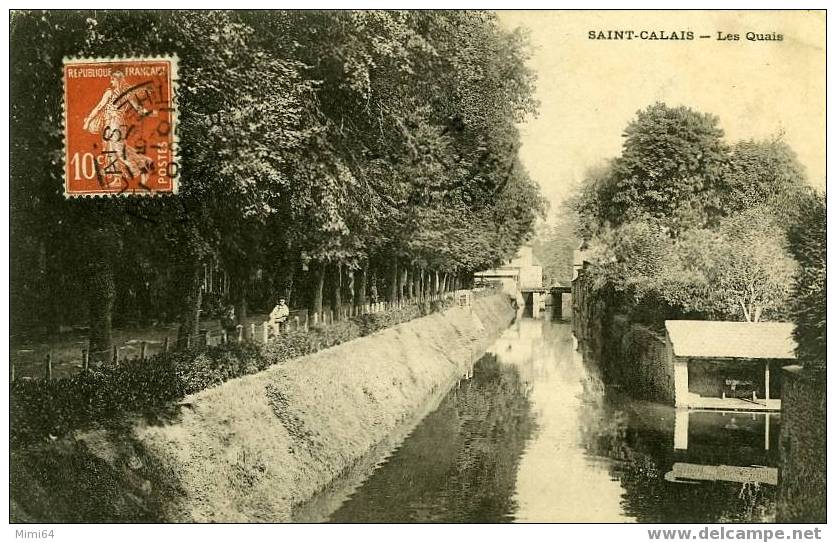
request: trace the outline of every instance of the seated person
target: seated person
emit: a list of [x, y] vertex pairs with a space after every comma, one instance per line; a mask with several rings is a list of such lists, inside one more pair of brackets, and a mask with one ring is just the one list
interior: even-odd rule
[[232, 334], [237, 332], [237, 324], [235, 312], [235, 309], [233, 305], [229, 305], [221, 319], [221, 326], [228, 334]]
[[280, 331], [282, 326], [286, 326], [290, 311], [287, 305], [284, 297], [279, 298], [278, 304], [274, 307], [269, 316], [268, 322], [272, 333], [277, 335]]

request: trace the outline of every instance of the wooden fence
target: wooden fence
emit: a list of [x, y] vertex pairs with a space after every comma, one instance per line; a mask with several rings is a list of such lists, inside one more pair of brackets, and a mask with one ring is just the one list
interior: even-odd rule
[[[10, 356], [11, 381], [17, 378], [55, 378], [57, 361], [60, 365], [60, 374], [70, 374], [80, 371], [87, 371], [91, 364], [118, 364], [137, 359], [144, 360], [158, 354], [175, 350], [203, 348], [233, 342], [267, 342], [278, 334], [294, 331], [307, 331], [312, 327], [326, 327], [356, 316], [386, 312], [429, 301], [438, 301], [455, 297], [455, 291], [446, 293], [428, 296], [421, 300], [416, 299], [393, 302], [366, 303], [362, 307], [344, 303], [339, 308], [327, 307], [320, 313], [310, 313], [307, 309], [291, 310], [287, 320], [277, 329], [268, 321], [250, 322], [245, 326], [239, 324], [234, 332], [221, 329], [201, 329], [198, 333], [185, 337], [175, 337], [165, 336], [160, 339], [133, 339], [104, 351], [90, 351], [89, 342], [78, 350], [76, 355], [63, 356], [58, 361], [57, 350], [49, 347], [41, 352], [39, 365], [37, 354], [26, 362], [26, 375], [16, 376], [16, 360]], [[42, 364], [42, 370], [38, 371], [37, 366]]]

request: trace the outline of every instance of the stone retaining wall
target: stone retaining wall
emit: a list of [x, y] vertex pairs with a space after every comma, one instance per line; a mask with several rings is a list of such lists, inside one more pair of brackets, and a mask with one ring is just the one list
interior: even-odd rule
[[783, 369], [781, 432], [779, 443], [781, 454], [780, 482], [777, 509], [777, 521], [790, 523], [807, 522], [826, 523], [826, 473], [827, 469], [826, 446], [826, 379], [823, 373], [817, 374], [804, 370], [797, 365]]

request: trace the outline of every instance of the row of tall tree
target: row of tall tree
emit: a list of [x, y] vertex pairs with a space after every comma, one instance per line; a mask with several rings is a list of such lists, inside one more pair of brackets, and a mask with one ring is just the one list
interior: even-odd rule
[[[590, 173], [572, 203], [579, 238], [583, 239], [598, 288], [609, 287], [628, 301], [638, 317], [652, 322], [685, 317], [751, 321], [789, 319], [798, 296], [792, 295], [798, 273], [799, 243], [787, 235], [815, 210], [823, 207], [823, 196], [810, 189], [804, 171], [791, 148], [779, 136], [765, 141], [726, 142], [717, 116], [658, 103], [641, 110], [625, 130], [622, 154]], [[805, 237], [807, 245], [825, 244], [823, 238], [815, 241]]]
[[[155, 317], [177, 316], [186, 335], [200, 327], [205, 264], [216, 263], [229, 278], [229, 296], [244, 319], [255, 277], [269, 277], [270, 295], [291, 295], [293, 304], [321, 312], [325, 285], [330, 282], [336, 305], [348, 291], [362, 305], [372, 279], [389, 300], [423, 291], [431, 282], [450, 286], [510, 256], [530, 232], [545, 202], [519, 161], [517, 123], [535, 113], [534, 74], [526, 67], [527, 45], [524, 34], [502, 30], [493, 14], [473, 11], [185, 11], [15, 12], [11, 25], [11, 297], [13, 333], [36, 323], [50, 329], [88, 317], [93, 350], [109, 348], [112, 317], [130, 312], [126, 300], [140, 300]], [[64, 57], [132, 57], [175, 53], [179, 59], [179, 194], [175, 197], [65, 200], [63, 193], [61, 64]]]

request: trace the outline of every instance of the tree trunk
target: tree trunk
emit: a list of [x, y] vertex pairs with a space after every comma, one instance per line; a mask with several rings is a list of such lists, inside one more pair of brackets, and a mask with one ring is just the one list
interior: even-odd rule
[[346, 291], [347, 293], [347, 301], [348, 305], [353, 308], [356, 304], [356, 285], [355, 276], [356, 272], [352, 269], [348, 269], [346, 273], [347, 283]]
[[367, 272], [367, 267], [361, 267], [358, 271], [359, 275], [358, 282], [358, 286], [356, 291], [355, 302], [355, 306], [362, 308], [366, 303]]
[[61, 324], [65, 321], [67, 312], [65, 283], [67, 278], [66, 269], [61, 258], [47, 258], [46, 254], [57, 255], [61, 254], [62, 247], [56, 246], [60, 241], [50, 239], [47, 243], [41, 242], [39, 248], [39, 278], [37, 291], [45, 298], [39, 298], [39, 306], [43, 308], [41, 319], [45, 326], [47, 335], [51, 336], [59, 333]]
[[341, 293], [342, 285], [342, 268], [341, 264], [337, 264], [334, 271], [332, 279], [333, 281], [332, 288], [333, 292], [332, 301], [332, 307], [334, 318], [334, 320], [340, 320], [341, 315], [342, 299]]
[[106, 234], [96, 233], [90, 239], [93, 247], [88, 266], [88, 284], [89, 330], [90, 349], [94, 359], [99, 360], [109, 359], [112, 346], [112, 314], [116, 294], [111, 251], [115, 249], [111, 244], [102, 240]]
[[397, 296], [396, 301], [400, 301], [404, 299], [405, 277], [405, 270], [401, 268], [396, 271], [397, 279]]
[[393, 303], [397, 301], [397, 292], [399, 279], [398, 274], [398, 260], [396, 256], [392, 258], [388, 289], [388, 302]]
[[279, 274], [280, 280], [276, 294], [280, 297], [284, 297], [289, 307], [291, 304], [291, 298], [293, 294], [293, 288], [296, 269], [296, 263], [294, 262], [282, 269]]
[[[229, 298], [231, 299], [235, 312], [235, 320], [236, 324], [241, 326], [244, 338], [249, 339], [251, 335], [248, 323], [248, 277], [244, 277], [234, 274], [227, 274]], [[229, 338], [231, 342], [237, 340], [237, 336]]]
[[746, 305], [743, 300], [739, 300], [739, 302], [743, 311], [743, 314], [746, 322], [751, 322], [751, 317]]
[[325, 274], [325, 264], [317, 262], [318, 263], [312, 264], [314, 275], [314, 282], [313, 297], [311, 305], [311, 310], [314, 315], [322, 315], [323, 301], [323, 293]]
[[406, 298], [410, 300], [414, 297], [413, 285], [414, 273], [412, 267], [407, 267], [406, 272]]
[[186, 284], [186, 289], [185, 298], [180, 321], [180, 325], [178, 335], [178, 346], [184, 348], [197, 342], [200, 322], [200, 309], [202, 301], [203, 270], [201, 263], [197, 262], [193, 262], [187, 268], [188, 270], [184, 277]]
[[369, 294], [371, 303], [378, 303], [380, 300], [380, 286], [378, 281], [378, 277], [377, 270], [370, 265], [367, 273], [370, 279], [369, 282]]
[[[251, 331], [248, 325], [248, 305], [246, 293], [242, 288], [241, 295], [236, 299], [235, 306], [236, 323], [242, 327], [241, 330], [245, 338], [251, 339]], [[232, 341], [236, 340], [237, 336], [234, 338], [228, 338]]]

